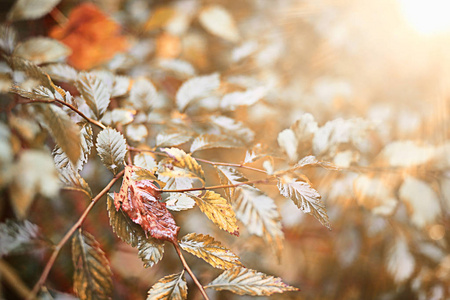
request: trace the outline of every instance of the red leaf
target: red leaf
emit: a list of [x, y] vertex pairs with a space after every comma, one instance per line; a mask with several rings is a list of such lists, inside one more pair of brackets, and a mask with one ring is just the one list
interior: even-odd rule
[[132, 173], [140, 168], [133, 166], [126, 166], [123, 182], [119, 193], [114, 193], [114, 199], [116, 210], [120, 208], [129, 216], [131, 220], [142, 227], [146, 234], [150, 234], [151, 237], [162, 240], [167, 240], [172, 242], [176, 242], [179, 229], [175, 222], [172, 215], [167, 209], [165, 203], [160, 202], [161, 198], [161, 193], [157, 191], [157, 187], [152, 180], [142, 180], [134, 181], [132, 178]]

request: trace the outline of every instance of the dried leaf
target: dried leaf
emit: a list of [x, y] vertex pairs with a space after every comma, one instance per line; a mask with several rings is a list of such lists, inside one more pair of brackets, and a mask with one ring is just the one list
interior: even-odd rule
[[206, 191], [202, 196], [198, 196], [191, 194], [187, 194], [191, 197], [196, 201], [197, 205], [204, 214], [220, 228], [232, 234], [237, 236], [239, 235], [238, 228], [234, 211], [228, 202], [218, 194], [212, 191]]
[[290, 161], [296, 161], [298, 157], [297, 150], [298, 144], [299, 144], [297, 139], [293, 130], [289, 129], [285, 129], [279, 133], [277, 140], [279, 145], [282, 149], [287, 155]]
[[22, 222], [14, 221], [9, 219], [4, 223], [0, 223], [0, 257], [7, 255], [14, 254], [18, 254], [22, 253], [28, 249], [35, 249], [37, 244], [43, 241], [40, 231], [38, 226], [26, 220]]
[[406, 240], [402, 237], [396, 239], [394, 243], [388, 253], [386, 264], [387, 264], [387, 269], [391, 274], [394, 278], [395, 282], [400, 283], [410, 278], [414, 271], [415, 265], [415, 260], [408, 247]]
[[325, 207], [320, 195], [316, 190], [311, 187], [309, 183], [301, 181], [295, 178], [290, 178], [285, 176], [279, 180], [278, 185], [281, 194], [287, 198], [292, 200], [302, 211], [309, 214], [313, 216], [317, 219], [325, 226], [329, 229], [331, 229], [331, 227]]
[[130, 85], [131, 81], [129, 77], [120, 75], [116, 75], [115, 77], [114, 75], [114, 82], [112, 88], [112, 97], [116, 97], [123, 96], [130, 91]]
[[79, 128], [61, 108], [55, 105], [41, 104], [37, 104], [33, 107], [38, 115], [41, 122], [51, 134], [57, 144], [64, 152], [73, 164], [76, 165], [80, 157], [81, 152], [80, 150], [81, 136], [80, 138]]
[[143, 142], [144, 140], [148, 135], [148, 131], [146, 126], [142, 124], [130, 124], [126, 126], [126, 135], [128, 139], [134, 142]]
[[192, 158], [190, 154], [186, 154], [183, 150], [176, 148], [164, 148], [160, 150], [166, 153], [171, 157], [171, 161], [172, 165], [176, 167], [181, 168], [188, 171], [197, 177], [204, 180], [204, 173], [201, 167], [194, 158]]
[[119, 169], [122, 164], [127, 151], [127, 147], [126, 142], [122, 135], [114, 129], [110, 128], [106, 128], [99, 133], [97, 137], [96, 149], [103, 162], [105, 166], [116, 175]]
[[[234, 168], [226, 166], [217, 166], [216, 170], [217, 169], [220, 180], [223, 185], [227, 185], [236, 184], [249, 181], [248, 180], [248, 179], [238, 171]], [[226, 197], [230, 201], [234, 200], [235, 189], [237, 188], [229, 187], [231, 188], [226, 188], [224, 189]]]
[[315, 156], [311, 155], [304, 157], [298, 161], [296, 165], [293, 167], [297, 168], [301, 168], [309, 166], [318, 166], [331, 170], [340, 170], [340, 167], [333, 164], [329, 162], [323, 161], [319, 161]]
[[135, 154], [133, 161], [135, 166], [146, 169], [153, 173], [157, 170], [157, 164], [153, 156], [149, 154], [145, 153], [140, 153], [136, 155]]
[[164, 252], [164, 243], [161, 241], [151, 237], [147, 237], [142, 227], [135, 223], [125, 214], [120, 207], [117, 211], [114, 202], [114, 196], [108, 193], [107, 202], [107, 207], [110, 223], [113, 230], [120, 239], [133, 247], [137, 247], [139, 251], [139, 256], [143, 262], [145, 267], [151, 267], [157, 263], [162, 259]]
[[288, 285], [282, 282], [281, 278], [270, 276], [257, 271], [240, 267], [236, 267], [225, 271], [205, 287], [208, 288], [212, 288], [216, 290], [227, 290], [240, 295], [264, 296], [268, 296], [274, 293], [283, 293], [289, 291], [298, 291], [299, 289]]
[[25, 20], [37, 19], [44, 16], [52, 10], [61, 0], [18, 0], [8, 14], [8, 20], [12, 21]]
[[171, 275], [165, 277], [161, 279], [148, 291], [148, 295], [147, 300], [180, 300], [187, 299], [187, 286], [186, 282], [184, 278], [184, 270], [180, 273]]
[[168, 130], [158, 133], [156, 137], [156, 143], [157, 147], [161, 147], [176, 146], [187, 142], [191, 140], [192, 138], [192, 132], [185, 130], [179, 129], [181, 130], [175, 129], [171, 130]]
[[202, 26], [209, 32], [226, 40], [233, 42], [237, 42], [239, 39], [239, 33], [236, 25], [233, 18], [226, 9], [221, 6], [217, 5], [211, 5], [201, 10], [199, 17], [199, 20]]
[[71, 65], [78, 69], [89, 69], [107, 61], [112, 58], [115, 54], [128, 48], [128, 44], [125, 37], [120, 35], [120, 25], [115, 22], [101, 11], [94, 4], [85, 2], [80, 4], [72, 10], [68, 17], [68, 21], [62, 26], [57, 25], [50, 30], [49, 36], [61, 41], [72, 49], [72, 54], [68, 60]]
[[37, 64], [47, 63], [60, 61], [64, 59], [71, 54], [72, 50], [70, 48], [58, 41], [50, 38], [44, 37], [33, 37], [18, 45], [14, 51], [14, 55], [20, 56]]
[[112, 273], [109, 266], [109, 263], [104, 253], [101, 249], [99, 244], [92, 235], [79, 229], [72, 239], [72, 256], [75, 269], [74, 278], [74, 289], [79, 298], [83, 300], [98, 299], [110, 299], [113, 290], [112, 277]]
[[117, 108], [115, 109], [106, 111], [101, 120], [103, 124], [111, 126], [119, 124], [124, 125], [130, 124], [134, 119], [136, 112], [135, 110], [121, 108]]
[[191, 145], [190, 149], [191, 153], [202, 150], [217, 148], [237, 148], [243, 145], [235, 140], [229, 139], [225, 137], [213, 134], [202, 134], [194, 139]]
[[234, 110], [240, 106], [249, 106], [254, 104], [262, 98], [267, 94], [267, 89], [264, 87], [257, 87], [259, 88], [250, 89], [244, 92], [233, 92], [225, 95], [221, 100], [220, 107], [226, 110]]
[[130, 95], [129, 100], [133, 106], [134, 109], [141, 110], [145, 112], [149, 112], [154, 104], [157, 98], [157, 92], [155, 87], [152, 82], [144, 78], [138, 78], [133, 84], [130, 91]]
[[184, 82], [178, 90], [176, 97], [176, 103], [179, 111], [183, 112], [188, 106], [191, 102], [195, 100], [209, 95], [220, 86], [220, 77], [218, 73], [213, 74], [204, 76], [200, 76], [192, 78]]
[[14, 56], [6, 57], [5, 59], [11, 68], [11, 69], [25, 72], [26, 75], [39, 81], [39, 83], [43, 85], [47, 88], [53, 93], [55, 92], [55, 86], [48, 75], [39, 67], [35, 64], [27, 60], [20, 57]]
[[147, 236], [148, 233], [151, 237], [162, 240], [167, 240], [173, 242], [177, 240], [177, 236], [179, 229], [170, 213], [165, 206], [165, 204], [160, 202], [161, 196], [152, 180], [133, 180], [133, 173], [141, 168], [126, 166], [124, 177], [120, 191], [114, 194], [114, 198], [116, 209], [121, 208], [130, 218], [133, 222], [140, 225]]
[[226, 248], [219, 242], [212, 237], [208, 235], [198, 234], [194, 233], [190, 233], [182, 238], [179, 244], [182, 249], [204, 260], [211, 265], [216, 268], [224, 269], [228, 269], [232, 268], [236, 266], [243, 266], [239, 261], [239, 257]]
[[62, 63], [56, 63], [58, 64], [53, 64], [44, 66], [42, 67], [43, 71], [50, 75], [50, 77], [58, 81], [61, 81], [71, 83], [75, 82], [78, 78], [78, 72], [72, 67], [66, 64]]
[[251, 186], [241, 186], [236, 188], [233, 203], [237, 218], [242, 222], [249, 233], [254, 234], [263, 238], [267, 244], [271, 246], [279, 258], [283, 245], [284, 234], [282, 230], [281, 221], [280, 223], [281, 217], [273, 200], [261, 191]]
[[183, 193], [170, 193], [169, 197], [166, 200], [166, 206], [169, 210], [176, 211], [188, 210], [194, 207], [196, 203], [192, 198]]
[[1, 26], [0, 24], [0, 48], [5, 54], [10, 55], [12, 54], [16, 46], [17, 40], [16, 42], [17, 37], [17, 33], [12, 26], [10, 26], [2, 24]]
[[88, 73], [80, 74], [76, 83], [77, 88], [88, 106], [94, 113], [98, 121], [102, 117], [106, 110], [110, 102], [111, 95], [109, 90], [103, 81], [99, 78]]
[[241, 122], [235, 120], [224, 116], [210, 116], [210, 120], [214, 126], [218, 128], [225, 136], [231, 136], [245, 144], [249, 144], [254, 140], [255, 134], [252, 130], [247, 127]]

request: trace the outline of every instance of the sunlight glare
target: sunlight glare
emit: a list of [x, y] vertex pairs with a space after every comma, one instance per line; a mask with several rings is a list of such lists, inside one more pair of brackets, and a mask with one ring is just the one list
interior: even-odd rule
[[450, 32], [450, 0], [398, 0], [400, 5], [401, 12], [406, 20], [415, 30], [421, 34], [429, 35], [442, 34], [440, 33]]

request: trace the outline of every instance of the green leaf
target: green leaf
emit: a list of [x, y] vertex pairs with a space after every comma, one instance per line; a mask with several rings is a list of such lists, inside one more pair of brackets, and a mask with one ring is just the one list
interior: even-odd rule
[[234, 235], [239, 236], [238, 228], [239, 229], [236, 223], [236, 218], [235, 213], [230, 205], [221, 195], [216, 193], [212, 191], [206, 191], [205, 193], [199, 196], [189, 193], [187, 194], [195, 200], [198, 206], [203, 213], [221, 229], [226, 231]]
[[183, 112], [192, 101], [209, 95], [220, 86], [220, 78], [219, 74], [215, 73], [213, 74], [204, 76], [200, 76], [192, 78], [183, 83], [179, 89], [176, 95], [176, 103], [179, 111]]
[[281, 278], [270, 276], [260, 272], [253, 270], [240, 267], [236, 267], [225, 271], [205, 287], [208, 288], [212, 288], [216, 290], [227, 290], [240, 295], [263, 296], [268, 296], [277, 293], [283, 293], [289, 291], [298, 291], [299, 289], [288, 285], [282, 282]]
[[198, 234], [194, 233], [190, 233], [182, 238], [179, 244], [182, 249], [204, 260], [211, 265], [216, 268], [225, 269], [229, 269], [238, 266], [242, 265], [239, 261], [239, 257], [237, 256], [228, 249], [222, 246], [220, 242], [214, 240], [214, 238], [208, 235]]
[[13, 7], [8, 14], [8, 20], [12, 21], [37, 19], [44, 16], [52, 10], [61, 0], [17, 0]]
[[72, 51], [69, 47], [62, 43], [54, 39], [46, 37], [32, 37], [17, 46], [13, 54], [31, 61], [37, 64], [47, 63], [60, 61], [70, 55]]
[[114, 129], [110, 128], [106, 128], [99, 133], [97, 137], [96, 149], [103, 162], [105, 166], [115, 174], [117, 174], [120, 167], [123, 163], [127, 150], [126, 140], [124, 138], [119, 132]]
[[182, 300], [187, 298], [187, 286], [186, 282], [184, 278], [184, 270], [180, 273], [171, 275], [165, 277], [161, 279], [149, 290], [147, 300]]
[[263, 238], [267, 244], [271, 246], [279, 258], [282, 249], [284, 236], [281, 224], [281, 217], [273, 200], [261, 191], [251, 186], [242, 186], [237, 188], [232, 202], [238, 219], [244, 224], [249, 233], [254, 234]]
[[171, 158], [171, 164], [176, 167], [184, 169], [188, 171], [197, 177], [203, 180], [205, 179], [203, 171], [201, 167], [194, 158], [192, 158], [190, 154], [186, 154], [183, 150], [176, 148], [164, 148], [160, 150], [168, 154]]
[[106, 111], [109, 104], [110, 103], [111, 93], [106, 84], [98, 77], [88, 73], [81, 73], [76, 83], [77, 88], [82, 96], [86, 103], [93, 112], [97, 118], [97, 120], [101, 119], [101, 118]]
[[81, 152], [80, 148], [81, 140], [78, 125], [72, 122], [69, 116], [58, 106], [46, 104], [35, 104], [35, 112], [39, 115], [39, 119], [50, 133], [58, 145], [64, 152], [72, 163], [76, 165], [80, 157]]
[[120, 239], [133, 247], [137, 247], [139, 251], [139, 256], [143, 262], [145, 267], [151, 267], [162, 259], [164, 252], [164, 243], [159, 240], [151, 238], [152, 237], [147, 238], [143, 229], [137, 224], [136, 224], [120, 209], [116, 211], [113, 198], [111, 194], [107, 194], [107, 208], [111, 225], [113, 230]]
[[72, 239], [72, 257], [75, 269], [74, 276], [74, 289], [76, 293], [81, 300], [100, 299], [110, 299], [113, 287], [112, 280], [112, 273], [109, 266], [109, 263], [104, 253], [101, 249], [99, 244], [92, 235], [79, 229]]
[[317, 219], [325, 226], [329, 229], [331, 229], [331, 227], [325, 207], [320, 195], [316, 190], [311, 187], [309, 183], [301, 181], [295, 178], [291, 178], [287, 176], [282, 177], [284, 178], [279, 178], [278, 185], [281, 194], [287, 198], [292, 200], [302, 211], [309, 214], [313, 216]]

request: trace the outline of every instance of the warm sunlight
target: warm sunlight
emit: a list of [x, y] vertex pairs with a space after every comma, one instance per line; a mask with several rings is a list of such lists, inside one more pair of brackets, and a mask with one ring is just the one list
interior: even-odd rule
[[450, 32], [450, 1], [444, 0], [399, 0], [401, 10], [407, 22], [416, 30], [421, 34], [432, 35], [446, 32]]

